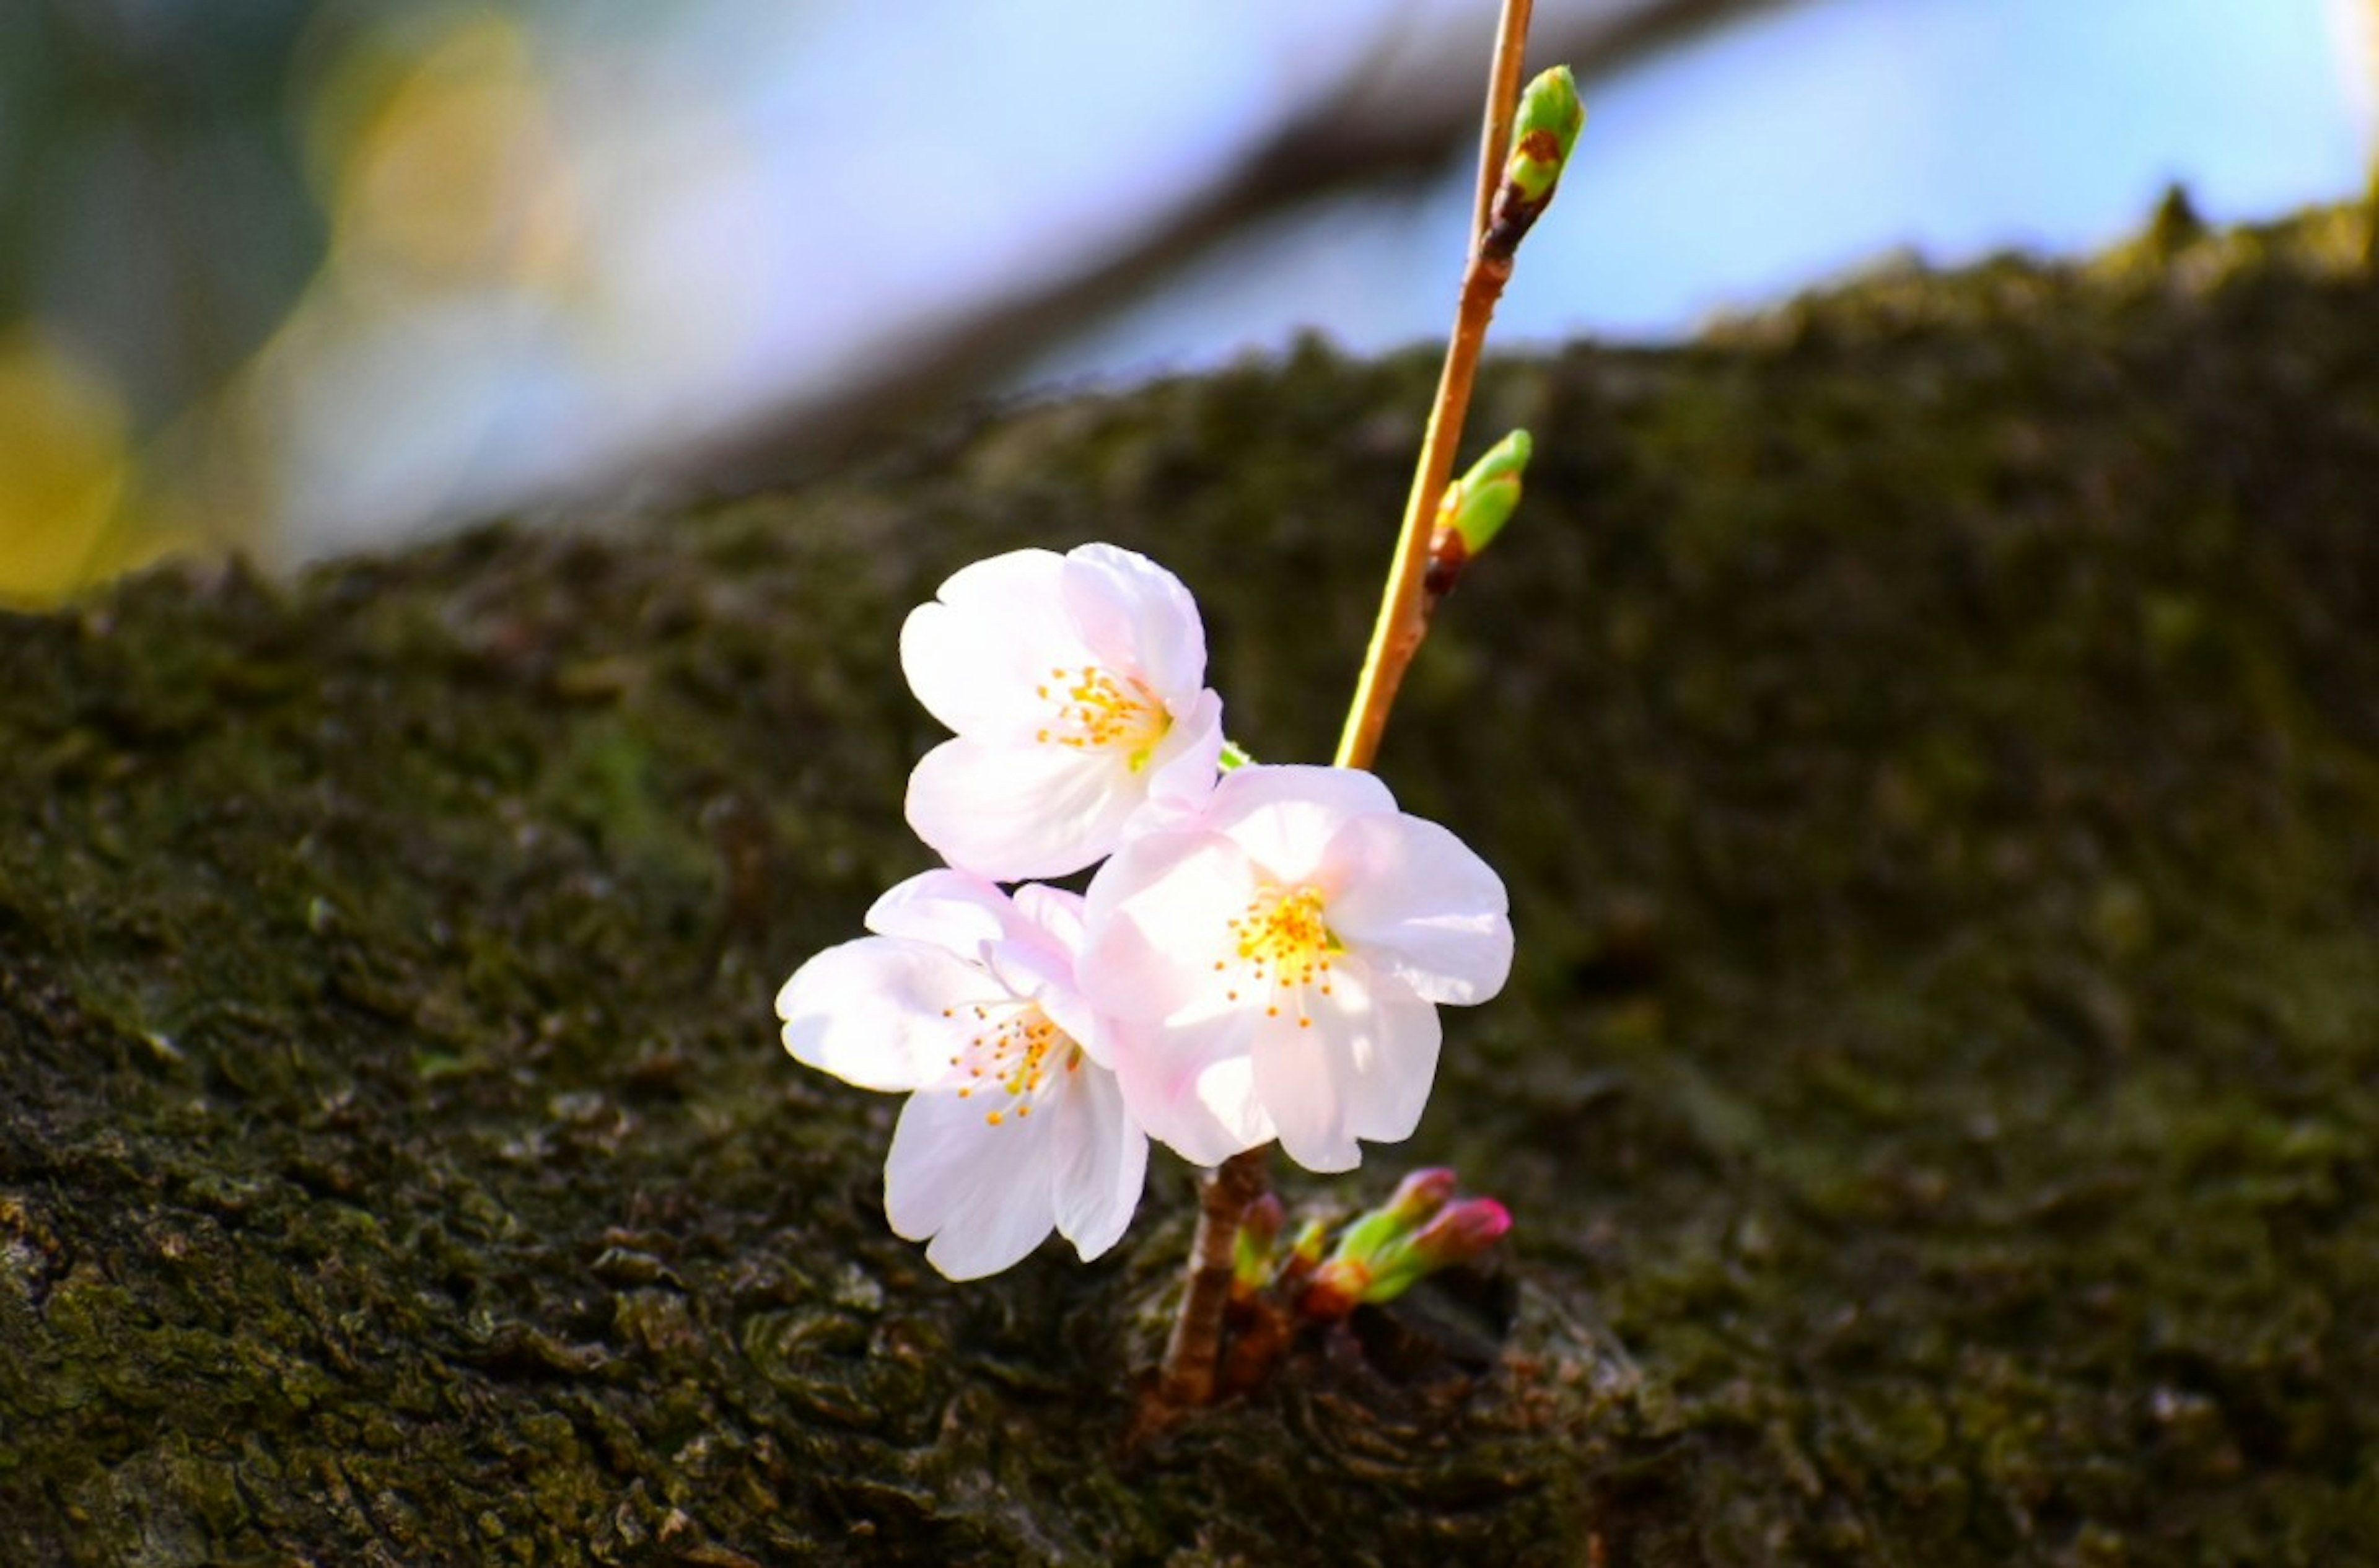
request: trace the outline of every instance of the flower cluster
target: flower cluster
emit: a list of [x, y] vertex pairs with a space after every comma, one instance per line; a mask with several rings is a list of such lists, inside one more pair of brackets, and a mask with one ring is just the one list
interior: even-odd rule
[[[1402, 813], [1380, 779], [1351, 768], [1226, 764], [1221, 700], [1204, 684], [1205, 636], [1193, 600], [1178, 579], [1137, 553], [1094, 543], [1066, 553], [1020, 549], [962, 569], [905, 622], [900, 643], [904, 671], [924, 706], [954, 731], [912, 774], [905, 810], [912, 829], [948, 863], [894, 887], [866, 915], [870, 935], [821, 952], [801, 967], [777, 998], [786, 1048], [798, 1059], [866, 1089], [909, 1092], [887, 1164], [887, 1215], [946, 1275], [968, 1279], [1008, 1268], [1057, 1230], [1091, 1259], [1119, 1238], [1141, 1194], [1149, 1136], [1204, 1165], [1276, 1140], [1289, 1157], [1316, 1171], [1346, 1171], [1360, 1162], [1359, 1140], [1401, 1140], [1415, 1128], [1433, 1080], [1440, 1043], [1437, 1005], [1484, 1001], [1504, 983], [1512, 950], [1504, 889], [1493, 871], [1443, 827]], [[1096, 866], [1084, 895], [1013, 882]]]

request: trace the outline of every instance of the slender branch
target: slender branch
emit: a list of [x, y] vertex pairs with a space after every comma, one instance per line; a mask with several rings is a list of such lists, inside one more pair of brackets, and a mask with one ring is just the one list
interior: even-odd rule
[[[1488, 121], [1482, 141], [1482, 198], [1470, 244], [1455, 331], [1427, 431], [1380, 621], [1366, 659], [1335, 760], [1342, 766], [1369, 766], [1398, 683], [1426, 628], [1422, 594], [1432, 521], [1447, 484], [1489, 318], [1511, 270], [1511, 252], [1489, 246], [1490, 214], [1503, 178], [1532, 0], [1503, 0], [1488, 93]], [[1215, 1389], [1236, 1240], [1248, 1207], [1268, 1188], [1268, 1148], [1258, 1147], [1227, 1159], [1202, 1178], [1198, 1221], [1183, 1294], [1147, 1420], [1212, 1402]]]
[[1525, 45], [1533, 8], [1533, 0], [1506, 0], [1490, 68], [1490, 88], [1481, 135], [1481, 150], [1472, 231], [1474, 249], [1488, 229], [1507, 154], [1524, 64]]
[[1389, 579], [1334, 760], [1341, 767], [1371, 766], [1397, 690], [1427, 628], [1423, 588], [1434, 521], [1451, 475], [1490, 319], [1513, 269], [1509, 251], [1496, 253], [1486, 244], [1494, 199], [1502, 185], [1532, 0], [1504, 0], [1490, 84], [1491, 122], [1482, 139], [1481, 194], [1454, 327], [1424, 437]]

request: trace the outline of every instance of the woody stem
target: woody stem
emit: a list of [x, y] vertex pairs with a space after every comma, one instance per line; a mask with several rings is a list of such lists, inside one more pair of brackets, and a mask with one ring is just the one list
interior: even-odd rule
[[[1451, 475], [1487, 326], [1512, 268], [1510, 253], [1488, 254], [1489, 214], [1508, 152], [1532, 0], [1503, 0], [1490, 78], [1473, 229], [1455, 322], [1424, 438], [1380, 613], [1334, 760], [1338, 766], [1369, 767], [1404, 672], [1426, 633], [1426, 613], [1422, 589], [1434, 519]], [[1249, 1206], [1268, 1189], [1268, 1150], [1260, 1146], [1227, 1159], [1201, 1178], [1199, 1216], [1182, 1299], [1166, 1347], [1155, 1396], [1161, 1410], [1205, 1405], [1214, 1399], [1236, 1238]]]

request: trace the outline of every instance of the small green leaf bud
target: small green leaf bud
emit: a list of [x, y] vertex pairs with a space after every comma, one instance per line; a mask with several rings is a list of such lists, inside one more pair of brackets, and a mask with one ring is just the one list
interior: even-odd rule
[[1272, 1281], [1276, 1243], [1286, 1220], [1285, 1209], [1277, 1195], [1266, 1192], [1250, 1204], [1244, 1213], [1234, 1241], [1233, 1296], [1243, 1299], [1254, 1296]]
[[1565, 66], [1540, 74], [1524, 90], [1515, 120], [1512, 143], [1503, 173], [1503, 182], [1492, 203], [1487, 233], [1480, 238], [1481, 256], [1508, 262], [1525, 234], [1550, 203], [1583, 123], [1584, 113], [1574, 78]]
[[1584, 110], [1573, 74], [1564, 65], [1540, 74], [1525, 88], [1515, 118], [1512, 147], [1505, 164], [1505, 180], [1539, 206], [1550, 199], [1583, 125]]
[[1532, 454], [1532, 440], [1527, 430], [1514, 430], [1483, 455], [1462, 478], [1447, 488], [1439, 508], [1425, 586], [1434, 599], [1451, 591], [1468, 561], [1492, 541], [1511, 517], [1521, 499], [1523, 473]]

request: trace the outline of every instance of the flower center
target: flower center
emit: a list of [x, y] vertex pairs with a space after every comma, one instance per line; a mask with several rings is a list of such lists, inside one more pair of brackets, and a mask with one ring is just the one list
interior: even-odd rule
[[1271, 885], [1261, 888], [1239, 915], [1226, 920], [1234, 958], [1215, 960], [1216, 971], [1229, 971], [1235, 964], [1246, 972], [1231, 980], [1226, 996], [1234, 1003], [1242, 1000], [1241, 986], [1270, 989], [1264, 1016], [1279, 1017], [1285, 990], [1302, 1029], [1312, 1026], [1305, 1006], [1306, 987], [1314, 986], [1323, 995], [1331, 995], [1332, 955], [1343, 951], [1343, 945], [1323, 921], [1323, 897], [1320, 888], [1305, 884], [1291, 889]]
[[1138, 677], [1118, 677], [1102, 668], [1087, 665], [1072, 670], [1053, 667], [1046, 681], [1036, 686], [1036, 694], [1055, 709], [1050, 722], [1037, 730], [1036, 741], [1086, 751], [1121, 750], [1134, 773], [1143, 767], [1172, 722], [1157, 695]]
[[1011, 1112], [1019, 1119], [1029, 1116], [1033, 1105], [1062, 1076], [1078, 1072], [1083, 1055], [1078, 1043], [1033, 1003], [1006, 999], [942, 1009], [944, 1016], [972, 1030], [960, 1049], [948, 1059], [960, 1076], [958, 1097], [970, 1100], [980, 1093], [998, 1103], [984, 1113], [987, 1125], [1001, 1126]]

